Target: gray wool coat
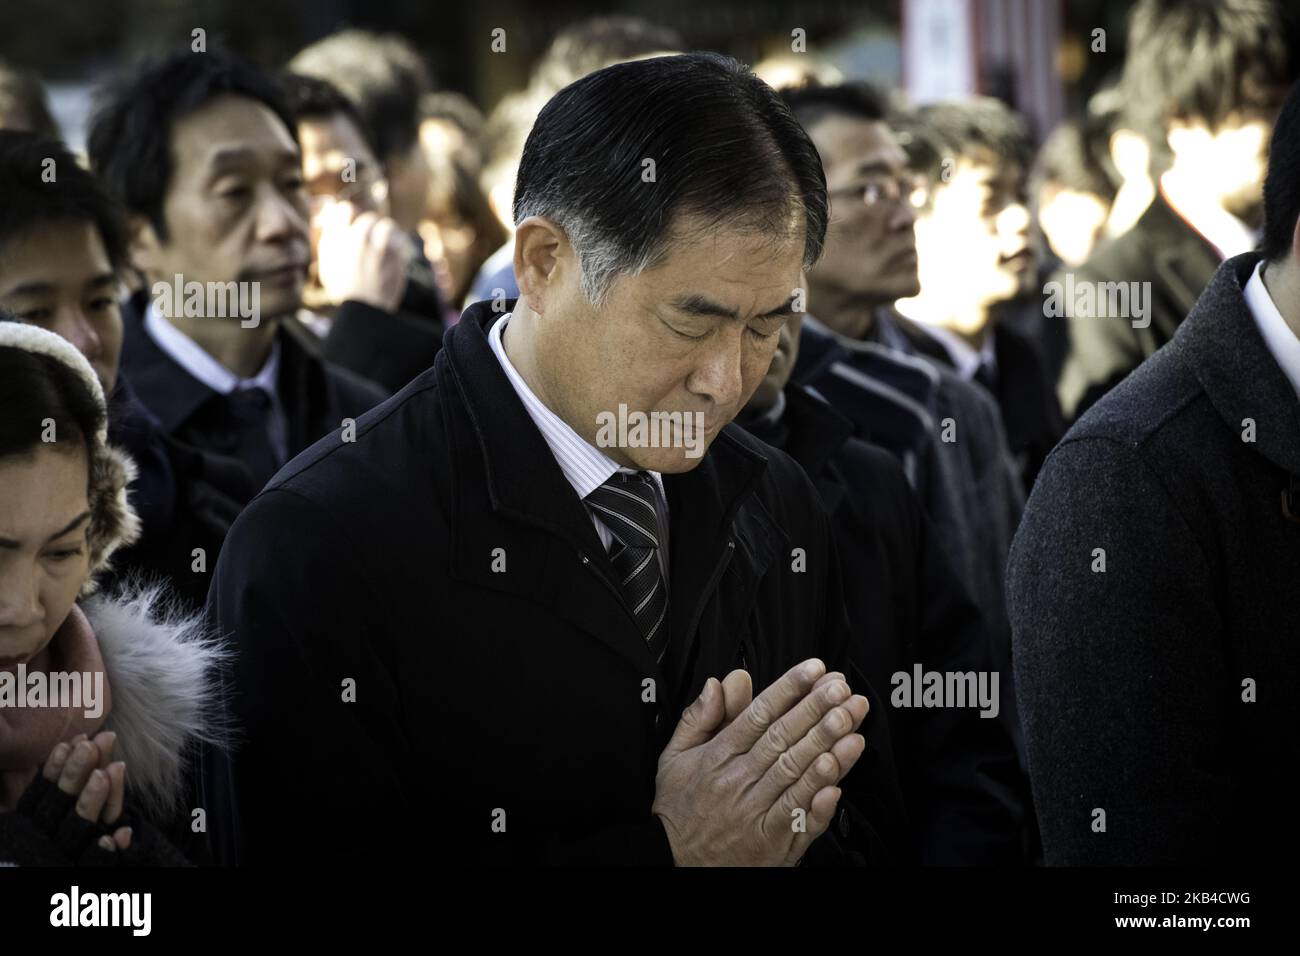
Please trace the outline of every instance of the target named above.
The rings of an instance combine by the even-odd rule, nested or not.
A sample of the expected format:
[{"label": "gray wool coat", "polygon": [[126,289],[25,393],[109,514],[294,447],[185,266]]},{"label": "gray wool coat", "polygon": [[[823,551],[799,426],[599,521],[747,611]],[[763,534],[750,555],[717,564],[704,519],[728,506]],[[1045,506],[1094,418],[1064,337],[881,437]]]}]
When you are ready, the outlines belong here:
[{"label": "gray wool coat", "polygon": [[1047,864],[1161,864],[1293,860],[1297,846],[1294,779],[1300,753],[1300,402],[1257,330],[1241,291],[1260,256],[1251,252],[1221,265],[1176,336],[1078,421],[1045,463],[1013,545],[1008,582],[1016,684],[1033,790]]}]

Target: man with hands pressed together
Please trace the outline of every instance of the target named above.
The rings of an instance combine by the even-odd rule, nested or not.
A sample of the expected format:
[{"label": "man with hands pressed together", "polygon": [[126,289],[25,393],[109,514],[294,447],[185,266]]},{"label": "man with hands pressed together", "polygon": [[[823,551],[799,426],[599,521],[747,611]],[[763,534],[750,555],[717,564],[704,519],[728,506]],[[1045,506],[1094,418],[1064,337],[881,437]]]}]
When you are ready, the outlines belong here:
[{"label": "man with hands pressed together", "polygon": [[[792,460],[729,424],[767,373],[784,324],[798,306],[801,271],[818,256],[826,226],[825,182],[815,148],[773,91],[731,59],[698,53],[619,64],[585,77],[559,93],[540,114],[524,152],[515,193],[514,266],[522,296],[502,313],[477,303],[448,334],[436,365],[358,422],[354,441],[326,439],[289,464],[239,518],[220,560],[208,604],[214,625],[234,643],[234,709],[246,735],[234,767],[239,829],[228,849],[241,862],[384,862],[422,852],[471,864],[734,865],[895,861],[905,828],[883,705],[848,661],[849,631],[831,528],[809,480]],[[323,792],[308,768],[337,763],[349,757]],[[603,427],[616,417],[654,422],[650,429]],[[346,840],[320,841],[326,824],[346,823]]]}]

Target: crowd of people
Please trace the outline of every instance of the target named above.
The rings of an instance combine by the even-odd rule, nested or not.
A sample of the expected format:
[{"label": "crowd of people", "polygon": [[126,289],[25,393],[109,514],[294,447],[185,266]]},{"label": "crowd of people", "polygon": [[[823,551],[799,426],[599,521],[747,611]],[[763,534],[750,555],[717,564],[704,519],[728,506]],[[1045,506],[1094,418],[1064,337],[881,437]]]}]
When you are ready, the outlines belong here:
[{"label": "crowd of people", "polygon": [[[64,145],[36,75],[0,65],[0,863],[123,865],[369,863],[409,856],[421,830],[453,861],[479,864],[966,865],[1241,863],[1285,854],[1287,785],[1297,758],[1300,610],[1289,601],[1300,567],[1300,74],[1275,0],[1138,0],[1121,73],[1076,116],[1046,131],[991,96],[912,105],[899,93],[844,79],[813,54],[747,67],[634,17],[601,17],[561,32],[521,89],[486,114],[462,95],[436,89],[421,53],[402,37],[346,29],[273,66],[190,46],[135,63],[100,89],[80,156]],[[104,690],[32,700],[33,686],[72,687]]]}]

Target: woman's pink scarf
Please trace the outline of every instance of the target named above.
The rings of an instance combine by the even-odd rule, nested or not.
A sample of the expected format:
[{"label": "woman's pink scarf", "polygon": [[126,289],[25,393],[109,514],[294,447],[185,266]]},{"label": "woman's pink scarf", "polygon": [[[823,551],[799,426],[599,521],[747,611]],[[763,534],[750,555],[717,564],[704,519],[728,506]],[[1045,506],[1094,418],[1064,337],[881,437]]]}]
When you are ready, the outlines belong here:
[{"label": "woman's pink scarf", "polygon": [[[56,745],[81,733],[93,737],[103,725],[110,711],[112,697],[106,672],[103,681],[103,708],[98,718],[86,718],[83,707],[47,707],[28,708],[0,707],[0,812],[12,810],[23,792],[35,777]],[[94,632],[81,609],[75,605],[46,648],[26,664],[27,672],[105,672],[105,667]]]}]

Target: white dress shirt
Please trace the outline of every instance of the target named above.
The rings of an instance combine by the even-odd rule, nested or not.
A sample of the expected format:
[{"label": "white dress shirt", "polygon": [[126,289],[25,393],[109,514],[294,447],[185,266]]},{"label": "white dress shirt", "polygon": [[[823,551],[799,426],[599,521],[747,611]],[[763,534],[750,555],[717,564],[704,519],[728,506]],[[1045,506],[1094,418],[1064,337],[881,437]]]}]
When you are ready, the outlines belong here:
[{"label": "white dress shirt", "polygon": [[288,460],[288,428],[287,417],[278,394],[278,376],[280,361],[280,342],[273,339],[270,354],[260,371],[254,377],[241,379],[222,365],[193,340],[164,317],[154,303],[150,303],[144,318],[144,328],[158,347],[194,378],[219,394],[227,395],[239,389],[254,387],[262,389],[270,399],[271,413],[267,424],[269,439],[281,465]]},{"label": "white dress shirt", "polygon": [[[538,398],[511,363],[505,351],[502,335],[512,314],[508,314],[491,326],[488,337],[490,346],[530,417],[541,433],[565,477],[584,504],[587,496],[618,471],[635,475],[636,470],[620,466],[601,451],[583,438]],[[667,581],[668,524],[667,501],[660,473],[649,470],[658,491],[657,498],[660,567]],[[609,551],[614,535],[591,507],[586,506],[603,546]]]},{"label": "white dress shirt", "polygon": [[1300,340],[1287,324],[1277,308],[1262,280],[1262,275],[1265,263],[1261,259],[1243,290],[1245,300],[1268,349],[1300,399]]}]

